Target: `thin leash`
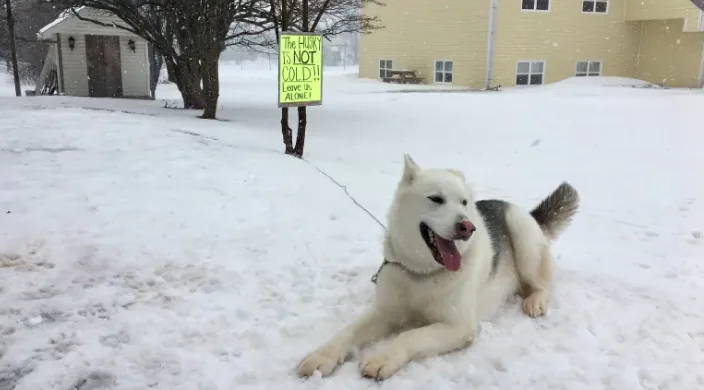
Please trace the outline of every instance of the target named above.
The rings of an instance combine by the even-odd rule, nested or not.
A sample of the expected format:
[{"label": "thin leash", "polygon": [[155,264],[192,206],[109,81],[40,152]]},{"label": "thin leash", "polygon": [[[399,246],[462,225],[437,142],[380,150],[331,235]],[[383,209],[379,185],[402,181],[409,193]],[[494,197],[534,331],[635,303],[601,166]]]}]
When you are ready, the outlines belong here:
[{"label": "thin leash", "polygon": [[[371,218],[381,227],[386,231],[387,229],[385,225],[372,213],[360,203],[356,199],[355,197],[350,194],[346,186],[339,182],[326,172],[314,164],[310,162],[304,158],[300,158],[305,162],[314,168],[320,173],[325,176],[338,187],[343,190],[345,194],[358,208],[362,210]],[[375,274],[372,276],[371,281],[372,283],[376,284],[378,276],[383,268],[390,263],[387,259],[384,259],[381,265]]]}]

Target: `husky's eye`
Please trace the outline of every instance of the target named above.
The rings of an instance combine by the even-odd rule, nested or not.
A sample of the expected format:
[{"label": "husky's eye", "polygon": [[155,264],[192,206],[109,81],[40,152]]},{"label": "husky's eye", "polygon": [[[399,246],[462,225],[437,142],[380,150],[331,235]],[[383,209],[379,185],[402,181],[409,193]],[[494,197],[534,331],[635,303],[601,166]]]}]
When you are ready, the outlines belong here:
[{"label": "husky's eye", "polygon": [[468,202],[466,199],[462,201],[462,205],[466,206],[468,203]]},{"label": "husky's eye", "polygon": [[446,201],[440,196],[436,196],[438,195],[434,196],[429,196],[428,199],[437,204],[442,204]]}]

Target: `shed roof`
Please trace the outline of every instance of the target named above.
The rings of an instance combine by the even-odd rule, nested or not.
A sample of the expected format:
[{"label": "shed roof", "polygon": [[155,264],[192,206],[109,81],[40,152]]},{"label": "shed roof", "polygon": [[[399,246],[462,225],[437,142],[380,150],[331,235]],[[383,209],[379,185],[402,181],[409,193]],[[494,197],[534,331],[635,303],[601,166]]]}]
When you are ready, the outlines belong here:
[{"label": "shed roof", "polygon": [[[106,14],[112,16],[114,21],[115,16],[105,11],[94,9],[88,7],[82,6],[83,7],[69,8],[62,12],[57,19],[43,27],[38,31],[37,36],[38,40],[52,40],[55,33],[72,33],[76,31],[79,24],[82,23],[87,23],[75,15],[77,14],[84,18],[105,19]],[[115,35],[123,35],[126,33],[116,26],[115,29],[121,31]]]}]

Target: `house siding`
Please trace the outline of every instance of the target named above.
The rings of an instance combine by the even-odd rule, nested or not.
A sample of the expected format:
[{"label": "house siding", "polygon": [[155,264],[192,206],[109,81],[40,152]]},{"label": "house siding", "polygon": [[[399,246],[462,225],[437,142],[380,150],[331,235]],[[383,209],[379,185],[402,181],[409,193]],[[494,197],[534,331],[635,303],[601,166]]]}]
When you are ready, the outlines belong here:
[{"label": "house siding", "polygon": [[577,61],[601,61],[601,75],[634,77],[636,71],[636,64],[640,35],[640,23],[628,23],[623,21],[625,0],[610,0],[606,14],[594,13],[582,13],[582,1],[572,1],[550,0],[550,11],[522,11],[520,0],[500,0],[495,35],[494,75],[492,85],[515,86],[517,62],[521,60],[545,60],[544,83],[551,83],[575,76]]},{"label": "house siding", "polygon": [[369,34],[362,35],[360,41],[362,49],[360,55],[360,78],[379,79],[379,60],[392,60],[394,69],[414,69],[428,84],[434,81],[434,60],[453,60],[453,84],[480,88],[484,86],[485,77],[490,0],[448,0],[440,2],[429,1],[385,0],[386,6],[365,5],[363,12],[369,16],[377,16],[384,27]]},{"label": "house siding", "polygon": [[128,44],[130,37],[120,37],[121,57],[122,80],[123,94],[126,97],[142,97],[147,98],[151,95],[149,77],[150,77],[148,57],[148,45],[146,41],[139,39],[135,39],[135,45],[136,49],[133,53]]},{"label": "house siding", "polygon": [[[73,34],[60,34],[61,42],[63,72],[64,88],[64,94],[72,96],[88,96],[89,91],[88,84],[86,52],[86,48],[84,36]],[[71,51],[68,41],[72,35],[75,40],[75,48]]]},{"label": "house siding", "polygon": [[678,87],[697,88],[701,87],[700,80],[700,75],[702,63],[702,52],[704,44],[704,32],[691,33],[683,32],[683,18],[673,20],[659,20],[642,22],[643,35],[638,69],[636,77],[646,81],[671,87]]}]

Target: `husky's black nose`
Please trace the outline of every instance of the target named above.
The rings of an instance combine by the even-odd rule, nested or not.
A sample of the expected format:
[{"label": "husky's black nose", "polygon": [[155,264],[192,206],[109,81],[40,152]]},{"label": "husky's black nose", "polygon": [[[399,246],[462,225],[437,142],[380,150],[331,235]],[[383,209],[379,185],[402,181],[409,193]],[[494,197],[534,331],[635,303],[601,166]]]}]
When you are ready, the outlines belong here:
[{"label": "husky's black nose", "polygon": [[476,227],[468,220],[464,220],[456,223],[456,232],[459,237],[464,240],[468,240],[476,229]]}]

